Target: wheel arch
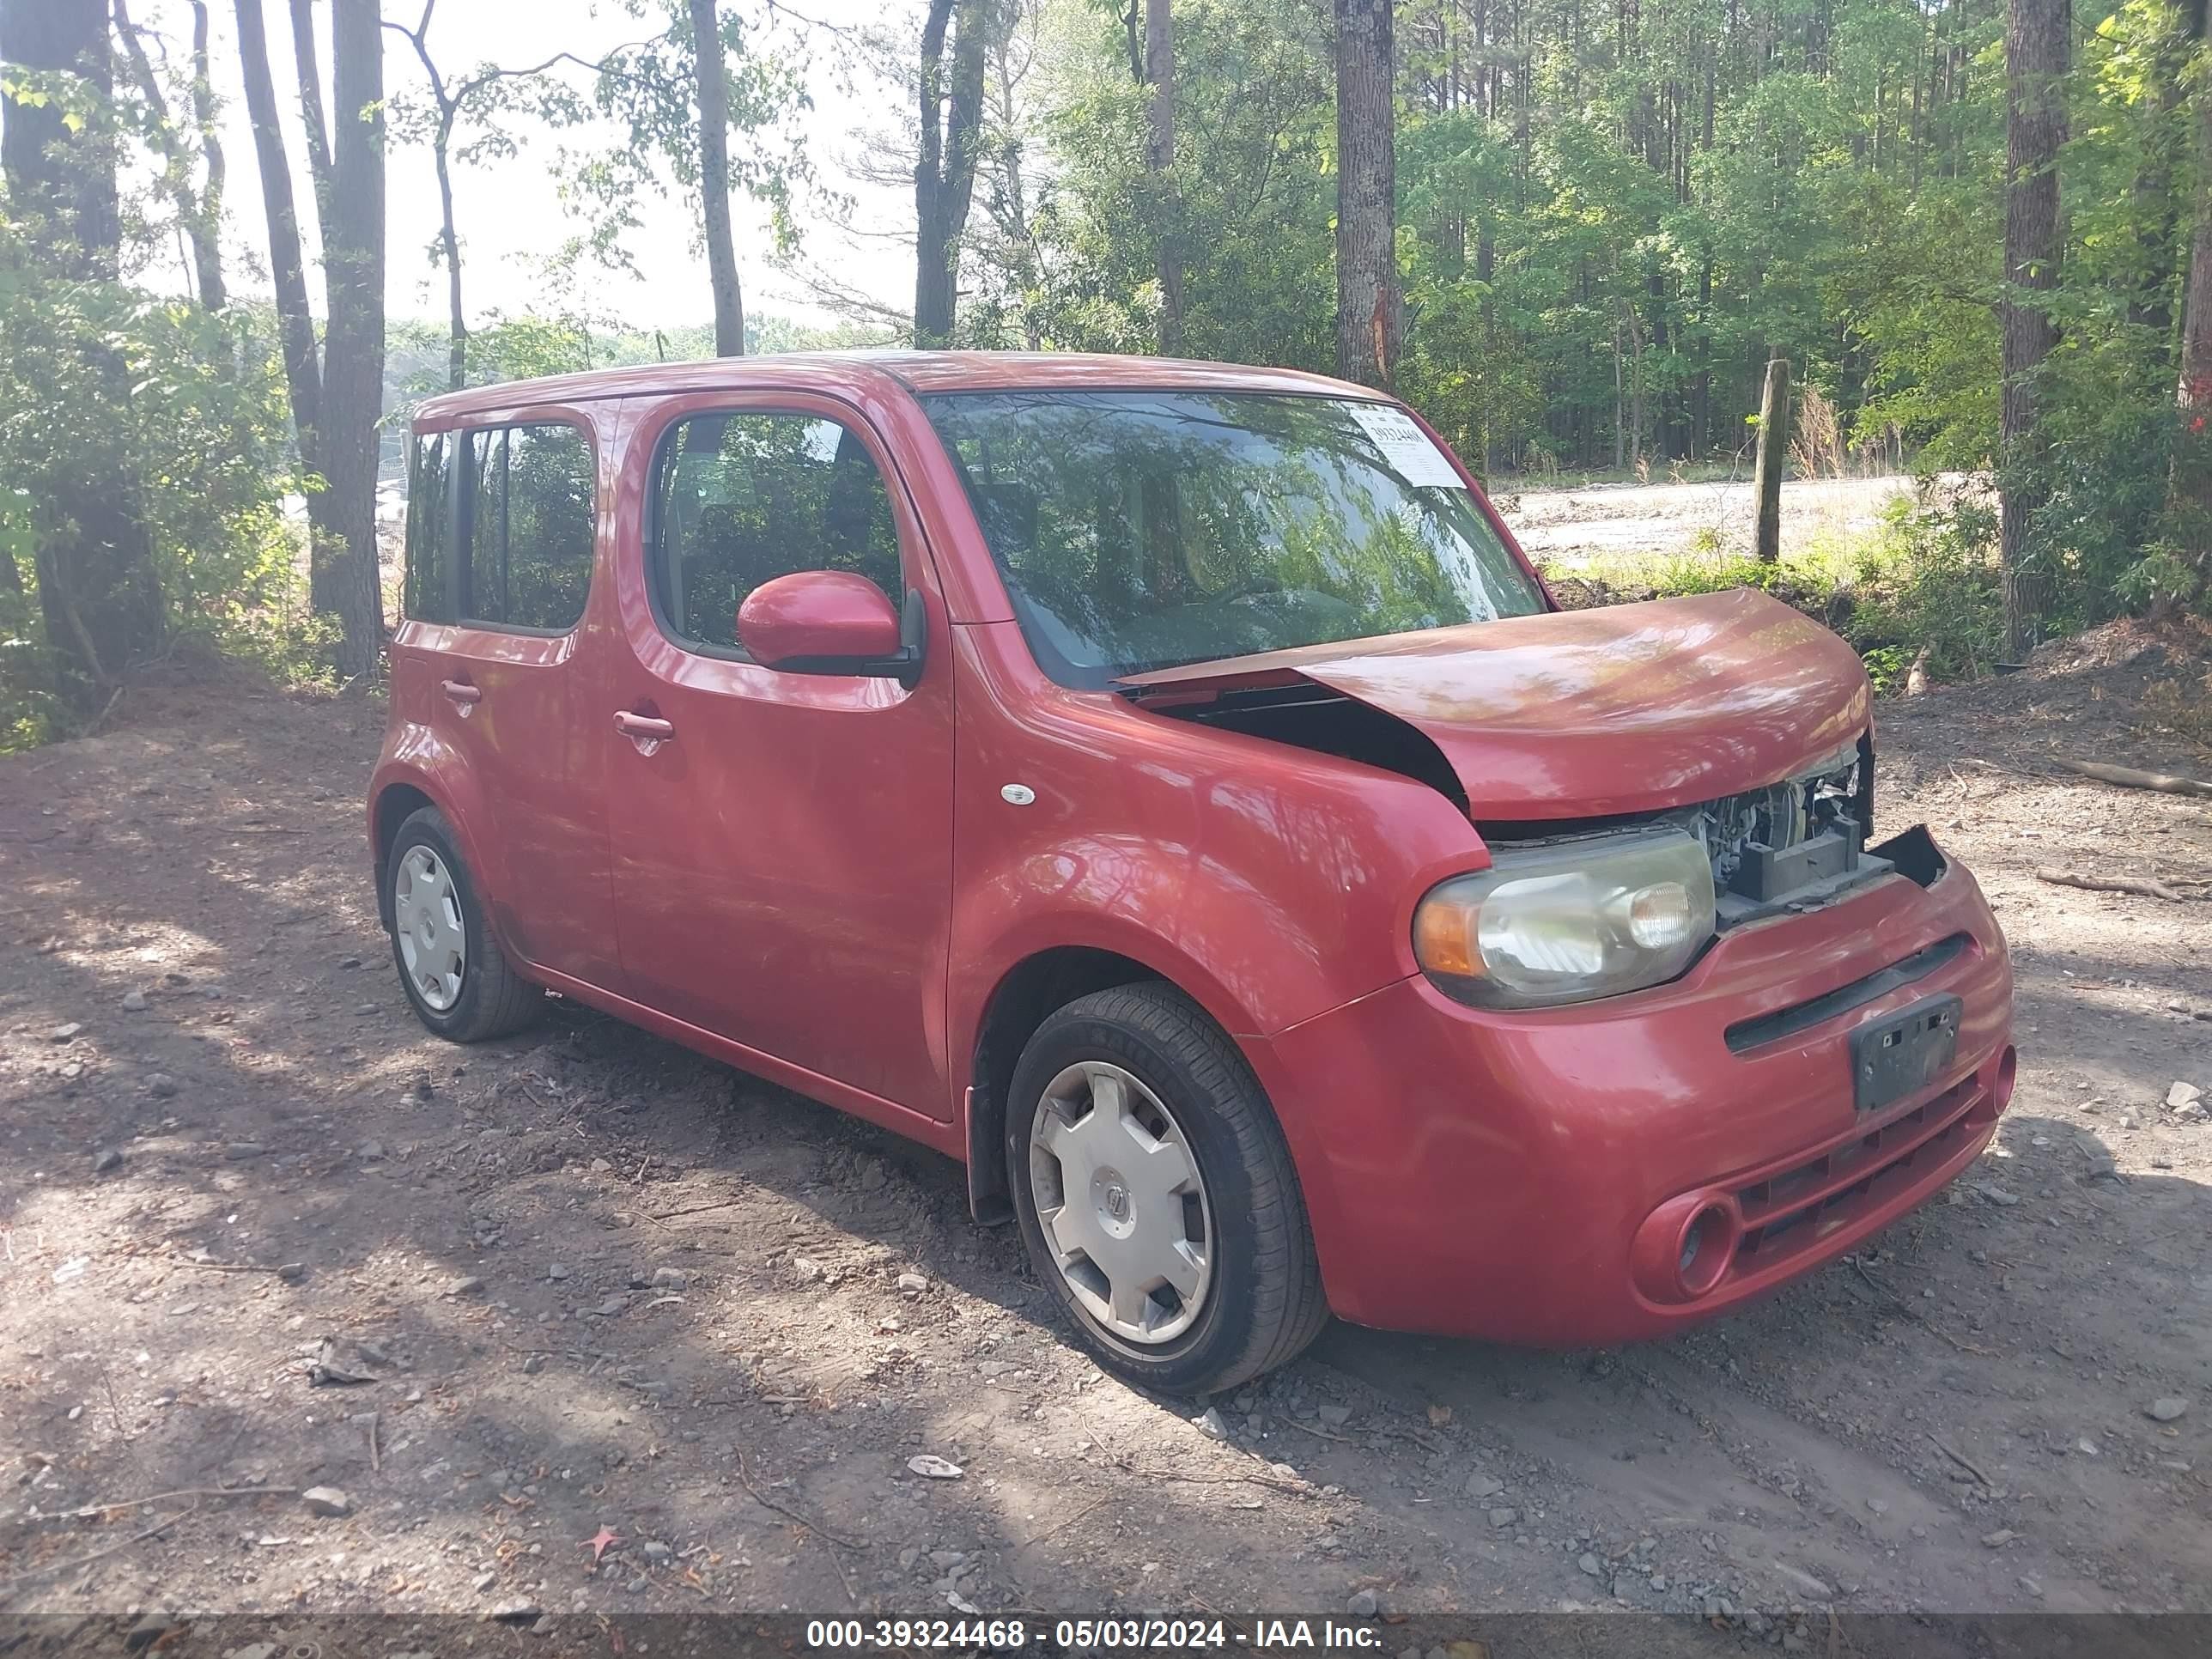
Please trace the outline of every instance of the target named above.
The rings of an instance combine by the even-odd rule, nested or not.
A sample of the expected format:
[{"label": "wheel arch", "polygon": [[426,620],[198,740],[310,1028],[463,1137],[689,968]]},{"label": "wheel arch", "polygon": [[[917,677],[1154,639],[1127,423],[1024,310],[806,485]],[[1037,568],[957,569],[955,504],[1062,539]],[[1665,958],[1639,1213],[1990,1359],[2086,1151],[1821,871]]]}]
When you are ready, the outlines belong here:
[{"label": "wheel arch", "polygon": [[452,830],[494,933],[498,933],[497,908],[490,901],[491,894],[503,886],[503,872],[492,867],[484,838],[476,833],[477,817],[464,792],[446,788],[443,779],[407,766],[380,771],[370,789],[369,823],[374,880],[380,921],[388,933],[392,923],[392,899],[386,877],[390,852],[399,829],[410,815],[427,806],[443,815]]},{"label": "wheel arch", "polygon": [[1148,951],[1143,957],[1108,945],[1056,945],[1031,950],[1005,966],[983,999],[970,1042],[963,1109],[971,1213],[978,1222],[994,1225],[1012,1217],[1004,1134],[1011,1079],[1024,1048],[1045,1019],[1061,1006],[1094,992],[1133,983],[1161,982],[1186,997],[1241,1048],[1251,1024],[1220,988],[1193,964],[1171,963]]}]

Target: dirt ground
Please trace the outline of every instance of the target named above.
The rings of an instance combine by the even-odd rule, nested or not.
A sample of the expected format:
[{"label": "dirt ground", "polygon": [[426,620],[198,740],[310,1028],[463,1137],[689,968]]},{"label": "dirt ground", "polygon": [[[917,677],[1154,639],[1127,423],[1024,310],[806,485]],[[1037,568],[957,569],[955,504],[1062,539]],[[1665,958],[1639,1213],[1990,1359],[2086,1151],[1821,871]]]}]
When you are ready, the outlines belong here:
[{"label": "dirt ground", "polygon": [[[1701,538],[1739,554],[1750,547],[1756,511],[1748,472],[1740,479],[1705,483],[1613,484],[1525,489],[1498,496],[1498,504],[1526,550],[1550,573],[1571,576],[1650,556],[1680,556],[1694,551]],[[1826,540],[1839,543],[1872,530],[1888,501],[1913,493],[1917,482],[1908,475],[1784,482],[1782,491],[1781,547],[1785,558]],[[1954,475],[1943,475],[1953,485],[1961,481]]]},{"label": "dirt ground", "polygon": [[[367,876],[360,798],[382,717],[371,702],[301,702],[234,684],[132,694],[112,732],[0,763],[0,1607],[68,1613],[144,1607],[550,1614],[580,1609],[1237,1610],[1493,1612],[1618,1606],[1703,1613],[1722,1647],[1797,1649],[1877,1610],[2212,1610],[2212,1127],[2176,1082],[2212,1091],[2212,905],[2045,885],[2037,866],[2212,879],[2212,812],[2204,802],[2111,788],[2056,772],[2056,755],[2211,772],[2205,757],[2139,709],[2146,685],[2178,679],[2201,696],[2212,641],[2117,631],[2042,654],[2032,672],[1881,708],[1880,821],[1925,821],[1980,873],[2017,953],[2021,1084],[1996,1147],[1954,1190],[1861,1253],[1751,1312],[1662,1345],[1547,1354],[1335,1328],[1288,1370],[1214,1404],[1145,1396],[1105,1376],[1063,1342],[1012,1231],[973,1226],[951,1163],[568,1004],[524,1038],[466,1050],[428,1037],[396,986]],[[922,1453],[960,1467],[957,1480],[913,1474]]]}]

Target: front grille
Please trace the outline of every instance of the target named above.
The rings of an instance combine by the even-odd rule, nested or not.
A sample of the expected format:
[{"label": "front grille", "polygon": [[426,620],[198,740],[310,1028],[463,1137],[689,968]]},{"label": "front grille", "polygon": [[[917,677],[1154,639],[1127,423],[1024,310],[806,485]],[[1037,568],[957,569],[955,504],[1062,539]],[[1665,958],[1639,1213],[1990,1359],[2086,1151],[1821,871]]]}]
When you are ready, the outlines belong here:
[{"label": "front grille", "polygon": [[1729,1277],[1762,1275],[1818,1247],[1824,1239],[1927,1177],[1969,1140],[1978,1108],[1988,1098],[1978,1079],[1972,1075],[1941,1095],[1813,1160],[1736,1189],[1744,1224]]}]

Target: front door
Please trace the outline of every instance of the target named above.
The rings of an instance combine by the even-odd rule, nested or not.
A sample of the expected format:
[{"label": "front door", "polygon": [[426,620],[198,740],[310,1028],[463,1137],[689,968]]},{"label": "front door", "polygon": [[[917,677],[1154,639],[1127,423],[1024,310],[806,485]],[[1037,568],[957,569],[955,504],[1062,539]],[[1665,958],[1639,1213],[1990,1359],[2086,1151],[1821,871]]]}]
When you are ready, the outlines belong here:
[{"label": "front door", "polygon": [[[611,732],[608,794],[618,933],[631,994],[641,1002],[808,1073],[943,1121],[951,1117],[943,1037],[951,866],[952,673],[945,625],[913,511],[880,444],[857,414],[830,399],[790,394],[739,394],[665,404],[644,418],[627,448],[624,490],[642,493],[642,525],[626,518],[616,557],[623,648],[612,653],[604,720]],[[928,659],[919,682],[775,672],[747,659],[735,636],[738,606],[762,582],[806,568],[850,570],[878,583],[896,606],[918,588],[930,612]]]}]

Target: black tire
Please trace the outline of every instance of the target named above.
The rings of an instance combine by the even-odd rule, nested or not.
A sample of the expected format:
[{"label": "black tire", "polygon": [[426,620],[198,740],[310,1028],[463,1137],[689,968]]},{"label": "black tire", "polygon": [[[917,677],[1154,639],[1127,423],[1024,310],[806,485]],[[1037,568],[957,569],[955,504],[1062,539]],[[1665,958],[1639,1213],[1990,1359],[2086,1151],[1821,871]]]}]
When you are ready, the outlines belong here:
[{"label": "black tire", "polygon": [[460,991],[450,1008],[441,1011],[426,1001],[407,970],[396,926],[392,931],[393,959],[401,983],[418,1018],[431,1032],[456,1042],[472,1043],[511,1035],[531,1025],[544,1010],[544,990],[521,977],[507,961],[491,933],[469,869],[460,855],[452,827],[436,808],[425,806],[403,821],[388,850],[379,879],[385,884],[384,908],[391,909],[391,888],[403,857],[414,846],[427,846],[451,873],[465,940]]},{"label": "black tire", "polygon": [[[1174,1394],[1219,1393],[1291,1361],[1311,1342],[1328,1320],[1328,1310],[1297,1176],[1286,1144],[1256,1079],[1229,1036],[1189,1000],[1164,982],[1143,982],[1087,994],[1049,1016],[1030,1040],[1013,1074],[1006,1115],[1007,1172],[1019,1225],[1035,1268],[1086,1348],[1105,1369],[1139,1386]],[[1171,1341],[1150,1346],[1121,1337],[1092,1316],[1066,1281],[1043,1236],[1030,1177],[1030,1142],[1046,1088],[1063,1069],[1085,1060],[1107,1060],[1138,1078],[1167,1106],[1188,1144],[1205,1187],[1213,1236],[1214,1276],[1194,1323]]]}]

